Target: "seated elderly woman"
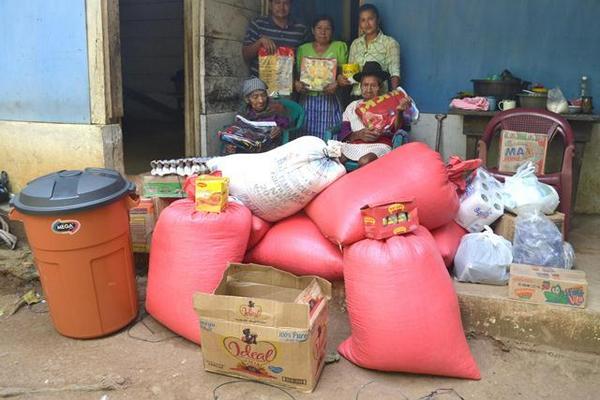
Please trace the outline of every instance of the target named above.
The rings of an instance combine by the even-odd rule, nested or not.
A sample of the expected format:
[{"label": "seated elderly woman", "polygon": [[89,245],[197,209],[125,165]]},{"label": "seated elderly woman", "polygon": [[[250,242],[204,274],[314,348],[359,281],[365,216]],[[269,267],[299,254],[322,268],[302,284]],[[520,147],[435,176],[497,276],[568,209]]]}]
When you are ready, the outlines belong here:
[{"label": "seated elderly woman", "polygon": [[380,90],[383,86],[383,82],[387,81],[390,76],[388,72],[382,70],[381,65],[376,62],[366,62],[361,72],[354,75],[353,79],[360,83],[362,99],[356,100],[349,104],[343,114],[341,130],[337,138],[352,145],[343,147],[342,163],[349,159],[358,162],[359,166],[363,166],[392,150],[392,140],[395,133],[402,128],[403,120],[403,114],[411,105],[411,99],[407,97],[402,98],[396,108],[397,116],[389,130],[383,131],[373,127],[367,127],[356,111],[359,106],[365,101],[370,100],[380,95]]},{"label": "seated elderly woman", "polygon": [[[260,146],[260,151],[267,151],[281,144],[281,133],[290,126],[290,121],[287,110],[281,103],[269,98],[267,94],[267,86],[263,81],[255,77],[251,77],[243,82],[242,89],[242,95],[244,103],[238,113],[247,120],[257,122],[272,122],[276,125],[268,131],[269,139],[263,146]],[[224,146],[224,154],[230,154],[238,152],[234,144],[229,143]],[[235,125],[239,126],[245,125],[237,121]],[[246,124],[243,129],[249,129]],[[240,130],[235,130],[236,134]]]}]

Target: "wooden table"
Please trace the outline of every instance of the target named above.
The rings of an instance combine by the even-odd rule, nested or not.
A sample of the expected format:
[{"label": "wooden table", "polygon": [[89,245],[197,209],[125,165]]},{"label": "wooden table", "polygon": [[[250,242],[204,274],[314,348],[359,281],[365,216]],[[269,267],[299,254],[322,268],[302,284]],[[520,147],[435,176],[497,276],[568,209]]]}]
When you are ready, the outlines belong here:
[{"label": "wooden table", "polygon": [[[586,143],[590,140],[593,125],[600,122],[600,114],[561,114],[561,116],[567,119],[573,130],[575,138],[575,156],[573,162],[573,184],[572,207],[575,208],[575,203],[579,179],[584,153]],[[486,126],[489,122],[499,111],[477,111],[453,109],[447,113],[451,115],[458,115],[463,117],[463,134],[466,136],[467,158],[476,158],[478,154],[477,143],[482,136]]]}]

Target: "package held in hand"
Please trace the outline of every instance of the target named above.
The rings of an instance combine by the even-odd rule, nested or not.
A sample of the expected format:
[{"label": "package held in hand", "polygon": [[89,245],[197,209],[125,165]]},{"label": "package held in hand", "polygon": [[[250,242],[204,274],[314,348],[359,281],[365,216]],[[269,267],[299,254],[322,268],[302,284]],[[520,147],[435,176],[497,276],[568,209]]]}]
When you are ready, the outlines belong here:
[{"label": "package held in hand", "polygon": [[402,99],[406,97],[404,92],[397,90],[393,90],[393,91],[369,100],[363,101],[356,109],[356,113],[361,119],[364,125],[368,128],[374,128],[383,131],[389,130],[392,126],[398,115],[397,107]]},{"label": "package held in hand", "polygon": [[287,47],[278,47],[274,54],[269,54],[265,48],[261,47],[258,53],[259,77],[267,86],[267,91],[269,96],[289,96],[292,92],[293,86],[294,50]]},{"label": "package held in hand", "polygon": [[337,60],[334,58],[325,58],[303,57],[300,70],[300,81],[306,84],[309,90],[316,91],[323,91],[326,86],[335,82],[337,69]]}]

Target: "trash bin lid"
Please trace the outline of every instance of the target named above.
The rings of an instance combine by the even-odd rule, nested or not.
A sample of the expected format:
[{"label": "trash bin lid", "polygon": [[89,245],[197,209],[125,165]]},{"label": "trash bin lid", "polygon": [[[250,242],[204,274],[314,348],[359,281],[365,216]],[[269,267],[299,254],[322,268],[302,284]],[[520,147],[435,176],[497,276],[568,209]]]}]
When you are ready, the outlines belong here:
[{"label": "trash bin lid", "polygon": [[101,168],[87,168],[83,170],[63,170],[37,178],[29,183],[20,193],[13,198],[12,204],[17,210],[26,214],[56,214],[73,212],[97,207],[117,200],[129,193],[135,191],[135,185],[122,177],[117,171]]}]

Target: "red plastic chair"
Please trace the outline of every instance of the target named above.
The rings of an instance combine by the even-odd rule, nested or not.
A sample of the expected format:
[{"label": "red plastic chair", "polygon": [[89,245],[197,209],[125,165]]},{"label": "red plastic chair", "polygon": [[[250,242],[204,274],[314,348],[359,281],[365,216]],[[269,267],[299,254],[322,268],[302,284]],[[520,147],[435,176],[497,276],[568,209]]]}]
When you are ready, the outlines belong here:
[{"label": "red plastic chair", "polygon": [[[567,237],[570,225],[572,190],[572,168],[575,151],[574,135],[571,127],[567,120],[555,113],[540,109],[517,108],[499,113],[487,124],[483,136],[478,142],[479,158],[483,160],[483,165],[487,165],[487,152],[494,135],[498,134],[503,130],[508,130],[549,135],[551,141],[554,136],[561,136],[564,149],[561,171],[556,173],[538,175],[539,180],[554,187],[558,191],[560,202],[558,209],[565,214],[565,237]],[[498,171],[498,169],[488,167],[489,171],[501,181],[512,173]]]}]

